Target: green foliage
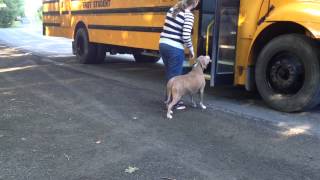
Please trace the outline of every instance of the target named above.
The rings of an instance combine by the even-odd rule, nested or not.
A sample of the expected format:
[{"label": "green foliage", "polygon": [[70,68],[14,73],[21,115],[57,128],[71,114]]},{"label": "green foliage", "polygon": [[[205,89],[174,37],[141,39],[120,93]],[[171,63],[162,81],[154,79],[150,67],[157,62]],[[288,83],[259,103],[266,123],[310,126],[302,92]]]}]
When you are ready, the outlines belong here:
[{"label": "green foliage", "polygon": [[17,16],[24,16],[24,0],[0,0],[0,3],[2,3],[6,4],[6,7],[0,9],[0,27],[8,27],[12,25]]},{"label": "green foliage", "polygon": [[43,6],[41,6],[37,11],[37,15],[40,20],[42,21],[43,19]]}]

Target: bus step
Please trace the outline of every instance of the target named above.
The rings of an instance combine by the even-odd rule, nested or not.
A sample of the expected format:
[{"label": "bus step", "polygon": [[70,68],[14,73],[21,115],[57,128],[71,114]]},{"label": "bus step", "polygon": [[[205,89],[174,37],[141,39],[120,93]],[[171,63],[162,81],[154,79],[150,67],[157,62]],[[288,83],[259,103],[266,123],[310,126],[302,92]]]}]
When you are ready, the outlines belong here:
[{"label": "bus step", "polygon": [[233,45],[220,45],[219,48],[224,49],[228,49],[235,50],[235,46]]}]

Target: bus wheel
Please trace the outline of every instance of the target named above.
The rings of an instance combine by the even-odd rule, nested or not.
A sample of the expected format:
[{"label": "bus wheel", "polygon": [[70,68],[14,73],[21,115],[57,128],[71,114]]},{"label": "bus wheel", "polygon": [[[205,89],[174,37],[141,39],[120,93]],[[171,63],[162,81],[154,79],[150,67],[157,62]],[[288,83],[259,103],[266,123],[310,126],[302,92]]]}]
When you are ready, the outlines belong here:
[{"label": "bus wheel", "polygon": [[139,63],[155,63],[159,61],[160,59],[159,57],[153,56],[144,55],[139,53],[133,54],[134,57],[136,62]]},{"label": "bus wheel", "polygon": [[96,47],[97,48],[96,51],[97,51],[96,54],[95,62],[96,64],[100,64],[103,63],[106,57],[106,50],[105,46],[101,44],[97,44]]},{"label": "bus wheel", "polygon": [[305,36],[296,34],[291,34],[289,35],[283,35],[274,39],[264,47],[258,58],[255,71],[256,84],[259,92],[268,105],[277,110],[288,112],[294,112],[306,110],[314,107],[320,103],[320,70],[319,57],[317,51],[319,51],[315,42],[311,39]]},{"label": "bus wheel", "polygon": [[77,30],[75,38],[75,43],[76,53],[77,59],[81,62],[79,63],[88,64],[96,63],[96,53],[97,51],[96,46],[94,43],[90,43],[89,40],[87,31],[83,28],[81,28]]}]

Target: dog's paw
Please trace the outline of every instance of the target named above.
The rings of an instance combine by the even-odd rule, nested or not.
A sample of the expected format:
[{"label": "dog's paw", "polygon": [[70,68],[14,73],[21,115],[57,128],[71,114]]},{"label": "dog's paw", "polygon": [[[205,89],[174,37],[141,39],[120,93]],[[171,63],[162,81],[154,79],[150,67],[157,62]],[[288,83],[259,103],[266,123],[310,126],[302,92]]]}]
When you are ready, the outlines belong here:
[{"label": "dog's paw", "polygon": [[173,111],[171,109],[170,114],[173,114]]},{"label": "dog's paw", "polygon": [[206,109],[208,108],[203,104],[200,104],[201,108],[205,110]]},{"label": "dog's paw", "polygon": [[167,114],[167,118],[170,119],[172,119],[173,118],[171,114]]},{"label": "dog's paw", "polygon": [[197,108],[197,104],[195,103],[193,103],[192,106],[193,108]]}]

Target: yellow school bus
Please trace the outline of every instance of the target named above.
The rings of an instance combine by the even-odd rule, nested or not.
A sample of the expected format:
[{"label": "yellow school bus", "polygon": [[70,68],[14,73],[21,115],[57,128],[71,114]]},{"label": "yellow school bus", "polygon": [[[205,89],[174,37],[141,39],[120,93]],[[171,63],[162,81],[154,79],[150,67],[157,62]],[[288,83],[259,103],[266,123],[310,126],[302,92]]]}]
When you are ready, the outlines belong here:
[{"label": "yellow school bus", "polygon": [[[193,33],[193,43],[196,48],[196,55],[209,54],[214,61],[207,72],[212,87],[224,84],[232,84],[238,86],[243,86],[250,91],[257,89],[268,105],[277,110],[288,112],[301,111],[312,108],[320,103],[320,66],[319,59],[320,19],[320,1],[313,0],[201,0],[199,6],[194,10],[195,22]],[[49,36],[60,36],[74,39],[73,50],[81,63],[101,63],[105,58],[107,52],[114,53],[129,53],[133,54],[137,62],[155,62],[159,61],[158,43],[166,13],[170,7],[175,4],[178,0],[43,0],[43,34]]]}]

